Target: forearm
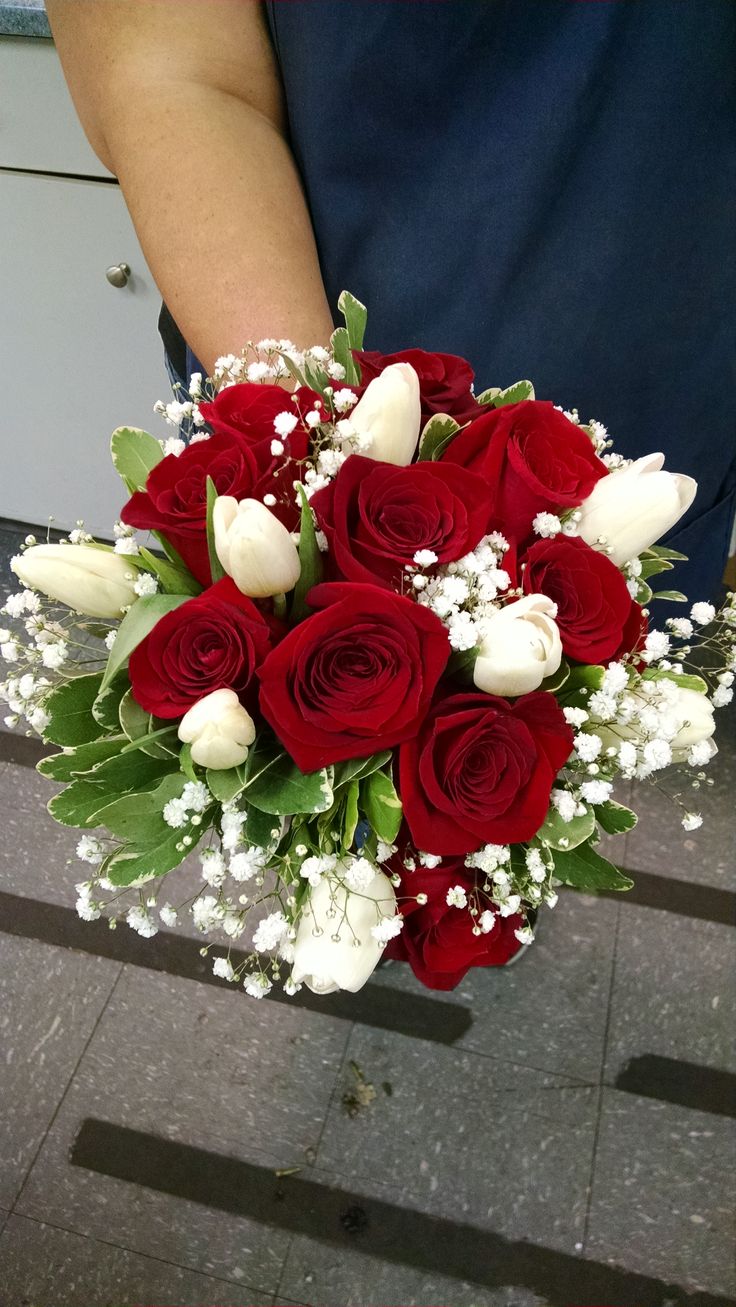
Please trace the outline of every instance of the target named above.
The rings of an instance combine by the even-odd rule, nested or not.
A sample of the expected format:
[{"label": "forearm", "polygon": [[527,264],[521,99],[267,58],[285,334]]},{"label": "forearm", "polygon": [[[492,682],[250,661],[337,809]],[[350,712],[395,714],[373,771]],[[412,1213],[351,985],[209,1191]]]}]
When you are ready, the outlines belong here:
[{"label": "forearm", "polygon": [[327,342],[333,326],[322,282],[310,218],[289,146],[273,124],[243,101],[210,86],[172,84],[156,90],[155,105],[142,99],[111,118],[116,124],[106,137],[112,168],[117,174],[150,269],[184,337],[209,371],[217,355],[239,350],[246,341],[269,336],[287,336],[301,346]]}]

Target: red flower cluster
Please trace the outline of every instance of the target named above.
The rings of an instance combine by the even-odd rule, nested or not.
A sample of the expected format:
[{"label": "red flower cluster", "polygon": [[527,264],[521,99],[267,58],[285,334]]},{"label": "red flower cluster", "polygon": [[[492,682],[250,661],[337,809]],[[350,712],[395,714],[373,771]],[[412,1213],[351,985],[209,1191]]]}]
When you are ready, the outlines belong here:
[{"label": "red flower cluster", "polygon": [[[159,462],[122,512],[125,523],[160,532],[206,589],[161,619],[130,657],[130,678],[137,703],[160,718],[175,719],[216,688],[232,688],[304,772],[396,748],[396,778],[403,806],[406,835],[416,849],[442,857],[440,866],[407,874],[401,860],[395,868],[406,884],[405,927],[389,951],[408,960],[422,981],[438,989],[452,988],[471,966],[502,964],[516,951],[519,918],[494,916],[492,927],[474,932],[471,916],[448,906],[447,891],[457,886],[476,898],[479,914],[492,908],[462,859],[485,844],[525,843],[535,835],[547,816],[552,785],[573,750],[573,733],[553,695],[541,690],[509,700],[473,689],[454,677],[447,628],[406,581],[418,554],[430,560],[427,573],[465,558],[493,531],[508,539],[507,567],[517,594],[541,594],[553,601],[565,656],[583,663],[604,663],[639,646],[643,617],[620,572],[605,555],[564,534],[546,540],[535,537],[534,520],[539,513],[562,514],[582,503],[607,471],[587,435],[548,402],[527,401],[493,410],[479,405],[472,394],[473,369],[458,357],[409,350],[392,355],[355,352],[362,374],[358,394],[392,362],[410,362],[418,375],[423,423],[437,413],[450,414],[462,427],[439,460],[396,466],[353,453],[311,501],[317,525],[327,540],[326,581],[311,589],[306,619],[279,624],[270,602],[247,599],[229,577],[212,586],[205,526],[208,476],[220,495],[265,500],[290,531],[299,524],[293,485],[311,448],[305,415],[325,399],[304,387],[290,396],[277,386],[241,384],[228,387],[200,411],[214,434]],[[275,418],[292,411],[299,420],[274,455]]]}]

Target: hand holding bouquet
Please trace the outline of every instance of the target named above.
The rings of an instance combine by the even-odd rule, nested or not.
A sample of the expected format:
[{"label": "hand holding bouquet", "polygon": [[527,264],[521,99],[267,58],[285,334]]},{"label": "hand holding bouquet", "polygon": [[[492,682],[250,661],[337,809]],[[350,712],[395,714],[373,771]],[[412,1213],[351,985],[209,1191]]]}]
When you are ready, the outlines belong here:
[{"label": "hand holding bouquet", "polygon": [[[676,591],[652,592],[649,582],[682,556],[656,544],[693,502],[695,482],[664,469],[660,453],[628,463],[611,451],[606,428],[536,399],[529,381],[475,395],[465,360],[411,349],[392,357],[362,351],[366,309],[345,292],[339,302],[346,321],[326,348],[299,353],[289,341],[267,340],[218,361],[213,378],[192,377],[188,398],[156,407],[173,426],[186,417],[195,433],[188,444],[121,427],[112,436],[112,458],[130,494],[110,546],[92,540],[80,525],[62,545],[30,543],[12,565],[24,587],[3,609],[17,627],[0,632],[10,676],[0,688],[15,725],[21,718],[61,751],[41,762],[40,772],[65,786],[48,805],[57,821],[83,830],[77,852],[90,870],[78,887],[81,916],[121,915],[144,936],[178,920],[176,868],[196,849],[203,883],[186,908],[206,940],[221,943],[214,971],[260,998],[280,979],[288,992],[360,988],[386,948],[433,988],[451,989],[472,966],[500,965],[531,939],[539,907],[555,905],[561,884],[585,890],[625,890],[631,884],[596,848],[601,834],[630,830],[637,816],[612,798],[617,778],[645,781],[673,765],[692,769],[696,783],[714,752],[714,709],[729,701],[736,663],[733,596],[719,614],[706,602],[653,627],[649,604],[684,601]],[[247,960],[234,968],[226,941],[248,944]],[[701,821],[678,796],[686,830]]]}]

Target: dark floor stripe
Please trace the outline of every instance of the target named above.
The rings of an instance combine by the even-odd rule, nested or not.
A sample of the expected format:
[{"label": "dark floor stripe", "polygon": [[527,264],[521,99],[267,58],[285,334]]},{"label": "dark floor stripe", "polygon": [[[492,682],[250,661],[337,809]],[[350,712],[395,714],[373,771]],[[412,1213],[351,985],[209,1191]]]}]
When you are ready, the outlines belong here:
[{"label": "dark floor stripe", "polygon": [[[202,958],[200,941],[162,930],[154,939],[145,940],[126,926],[111,930],[105,921],[82,922],[73,909],[0,892],[0,932],[81,951],[85,953],[233,990],[233,986],[212,975],[212,958]],[[436,998],[399,992],[383,985],[371,984],[354,995],[344,991],[322,996],[315,995],[305,988],[289,999],[277,985],[271,992],[269,999],[316,1012],[444,1045],[453,1045],[472,1026],[472,1013],[465,1006]],[[230,955],[235,967],[246,956],[233,948]]]},{"label": "dark floor stripe", "polygon": [[688,1062],[648,1054],[631,1059],[619,1073],[615,1082],[616,1089],[678,1105],[728,1117],[736,1117],[736,1074]]},{"label": "dark floor stripe", "polygon": [[28,736],[17,734],[4,730],[0,730],[0,763],[11,763],[33,769],[42,758],[59,751],[57,746],[46,744],[36,736]]},{"label": "dark floor stripe", "polygon": [[736,894],[728,890],[625,867],[626,874],[634,881],[633,888],[625,893],[610,891],[603,896],[615,898],[622,903],[631,903],[670,912],[687,917],[728,925],[736,925]]},{"label": "dark floor stripe", "polygon": [[73,1165],[342,1248],[359,1251],[390,1262],[489,1288],[512,1286],[536,1292],[553,1307],[584,1307],[605,1303],[644,1307],[728,1307],[728,1299],[701,1291],[689,1292],[658,1279],[521,1241],[511,1241],[496,1233],[321,1184],[300,1175],[277,1177],[272,1171],[238,1159],[89,1118],[84,1121],[70,1151]]}]

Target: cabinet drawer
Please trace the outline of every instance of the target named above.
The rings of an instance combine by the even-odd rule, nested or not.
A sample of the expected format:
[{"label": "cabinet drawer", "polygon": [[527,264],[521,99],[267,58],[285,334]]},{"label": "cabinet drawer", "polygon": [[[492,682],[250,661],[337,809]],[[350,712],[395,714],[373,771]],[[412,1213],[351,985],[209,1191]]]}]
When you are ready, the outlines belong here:
[{"label": "cabinet drawer", "polygon": [[89,145],[77,117],[62,71],[55,47],[51,41],[37,38],[18,38],[0,37],[0,85],[3,89],[0,98],[0,167],[75,174],[109,179],[111,175],[99,161]]},{"label": "cabinet drawer", "polygon": [[[90,530],[108,534],[126,496],[109,459],[109,436],[117,425],[141,426],[162,437],[171,433],[151,410],[156,399],[171,397],[157,325],[160,296],[144,261],[119,187],[90,182],[6,173],[0,175],[0,224],[8,257],[0,261],[0,355],[4,380],[0,413],[0,516],[42,525],[51,514],[65,530],[82,516]],[[127,262],[132,274],[127,285],[117,289],[106,280],[106,267]]]}]

